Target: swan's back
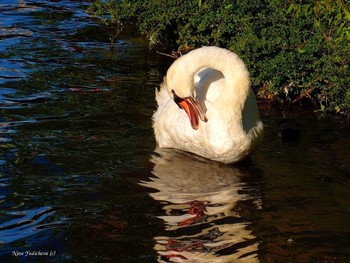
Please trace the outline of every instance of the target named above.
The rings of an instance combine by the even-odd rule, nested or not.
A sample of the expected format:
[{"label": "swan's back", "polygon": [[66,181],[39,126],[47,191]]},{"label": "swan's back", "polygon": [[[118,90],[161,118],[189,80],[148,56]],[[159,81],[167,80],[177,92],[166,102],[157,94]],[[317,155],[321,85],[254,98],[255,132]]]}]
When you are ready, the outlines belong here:
[{"label": "swan's back", "polygon": [[[207,103],[211,103],[215,101],[218,97],[224,87],[224,78],[223,74],[219,71],[214,69],[209,68],[205,68],[197,72],[194,79],[197,97],[200,101],[207,102],[206,105],[208,107]],[[210,85],[212,87],[209,89]]]}]

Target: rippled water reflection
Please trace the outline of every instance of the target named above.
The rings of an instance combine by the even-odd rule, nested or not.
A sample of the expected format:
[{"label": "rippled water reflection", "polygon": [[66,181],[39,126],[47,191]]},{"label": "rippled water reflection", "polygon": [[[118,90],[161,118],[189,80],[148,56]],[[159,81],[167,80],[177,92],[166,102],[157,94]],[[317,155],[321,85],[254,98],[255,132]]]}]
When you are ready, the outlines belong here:
[{"label": "rippled water reflection", "polygon": [[[130,36],[117,39],[112,50],[108,39],[116,33],[111,29],[100,27],[83,10],[90,2],[69,0],[13,1],[0,2],[0,262],[50,261],[63,262],[308,262],[348,262],[350,252],[349,135],[349,125],[316,118],[315,114],[294,108],[283,110],[261,107],[262,118],[266,126],[265,142],[247,162],[233,166],[222,165],[180,152],[155,150],[151,119],[155,107],[154,88],[159,85],[171,60],[149,52],[145,41]],[[24,252],[33,252],[29,257]]]},{"label": "rippled water reflection", "polygon": [[261,199],[257,196],[249,196],[249,186],[240,180],[250,174],[241,169],[208,161],[192,155],[170,150],[158,150],[158,155],[154,155],[151,160],[154,164],[152,179],[141,184],[158,191],[150,194],[154,199],[162,203],[164,214],[157,217],[164,221],[168,236],[155,236],[156,244],[154,248],[159,253],[158,262],[178,261],[197,262],[258,262],[258,240],[252,233],[250,226],[251,222],[247,221],[240,216],[239,212],[234,210],[238,202],[249,200],[256,209],[260,208]]}]

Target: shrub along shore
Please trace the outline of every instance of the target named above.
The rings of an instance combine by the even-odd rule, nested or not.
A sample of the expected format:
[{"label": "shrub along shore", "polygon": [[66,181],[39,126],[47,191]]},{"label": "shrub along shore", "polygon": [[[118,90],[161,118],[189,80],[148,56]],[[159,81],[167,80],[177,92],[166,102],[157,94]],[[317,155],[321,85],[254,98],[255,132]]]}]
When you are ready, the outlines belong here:
[{"label": "shrub along shore", "polygon": [[245,62],[251,73],[253,87],[257,94],[258,99],[298,104],[310,103],[315,106],[315,110],[327,113],[335,113],[350,117],[350,14],[348,0],[289,1],[275,0],[270,1],[266,0],[221,1],[211,0],[156,0],[152,1],[138,0],[95,0],[88,9],[91,14],[96,15],[104,22],[115,26],[118,32],[122,31],[125,25],[133,24],[141,34],[146,36],[152,49],[185,52],[204,45],[214,45],[227,48],[237,53]]}]

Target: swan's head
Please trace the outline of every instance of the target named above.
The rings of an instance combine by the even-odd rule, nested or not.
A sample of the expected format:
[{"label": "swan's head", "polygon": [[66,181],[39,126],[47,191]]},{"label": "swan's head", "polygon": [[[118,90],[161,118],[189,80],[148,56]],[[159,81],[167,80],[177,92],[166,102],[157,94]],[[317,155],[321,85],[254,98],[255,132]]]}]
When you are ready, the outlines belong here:
[{"label": "swan's head", "polygon": [[194,84],[194,74],[192,74],[186,70],[186,67],[180,67],[182,64],[177,62],[181,60],[181,59],[176,60],[169,69],[165,78],[164,84],[170,96],[179,107],[185,111],[190,121],[191,125],[193,129],[197,130],[199,126],[199,118],[206,123],[207,119],[205,113],[199,101],[196,96],[196,92]]}]

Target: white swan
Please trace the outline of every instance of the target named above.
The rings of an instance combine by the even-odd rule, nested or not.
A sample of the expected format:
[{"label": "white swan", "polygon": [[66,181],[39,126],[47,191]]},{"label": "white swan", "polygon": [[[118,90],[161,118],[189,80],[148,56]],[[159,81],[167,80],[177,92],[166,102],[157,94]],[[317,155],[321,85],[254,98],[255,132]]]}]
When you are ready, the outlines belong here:
[{"label": "white swan", "polygon": [[234,53],[226,49],[215,47],[203,47],[192,51],[176,60],[169,68],[160,90],[156,90],[157,111],[153,114],[153,126],[156,140],[159,147],[175,148],[194,153],[209,159],[225,163],[231,163],[239,161],[247,157],[261,140],[263,132],[263,124],[260,119],[254,93],[250,88],[249,74],[242,60]]}]

